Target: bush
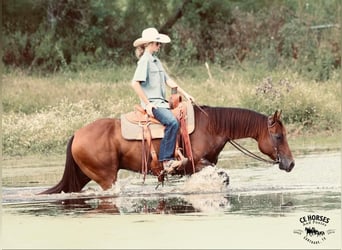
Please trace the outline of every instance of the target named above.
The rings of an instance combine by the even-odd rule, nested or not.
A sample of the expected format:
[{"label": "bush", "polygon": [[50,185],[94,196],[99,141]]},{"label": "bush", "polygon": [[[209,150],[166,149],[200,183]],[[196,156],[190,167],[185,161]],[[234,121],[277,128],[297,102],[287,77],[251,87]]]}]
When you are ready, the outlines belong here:
[{"label": "bush", "polygon": [[299,126],[307,130],[330,130],[339,129],[341,109],[339,99],[341,94],[335,93],[336,96],[331,92],[334,87],[331,85],[323,85],[316,83],[304,84],[306,83],[300,83],[299,80],[291,80],[288,78],[283,78],[278,76],[278,82],[271,77],[266,78],[246,95],[242,96],[242,106],[258,110],[267,114],[271,114],[276,110],[283,110],[283,118],[286,124],[292,124],[296,126]]}]

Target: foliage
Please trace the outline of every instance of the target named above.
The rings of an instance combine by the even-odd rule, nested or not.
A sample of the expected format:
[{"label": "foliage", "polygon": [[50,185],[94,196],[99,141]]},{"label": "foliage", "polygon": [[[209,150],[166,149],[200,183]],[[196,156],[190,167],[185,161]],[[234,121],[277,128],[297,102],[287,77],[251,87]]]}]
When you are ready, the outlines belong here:
[{"label": "foliage", "polygon": [[73,104],[63,99],[56,107],[49,107],[39,112],[30,115],[10,113],[4,117],[4,124],[3,128],[6,132],[11,129],[12,133],[5,133],[3,137],[5,144],[3,150],[4,154],[12,154],[21,155],[26,153],[27,151],[39,153],[48,153],[57,149],[59,154],[63,151],[59,151],[66,144],[68,139],[73,133],[72,127],[79,127],[86,122],[90,122],[94,119],[99,117],[98,112],[98,106],[91,101],[83,101]]},{"label": "foliage", "polygon": [[318,83],[302,84],[298,78],[290,79],[286,74],[285,78],[284,76],[269,77],[264,78],[255,88],[250,90],[249,95],[243,96],[241,105],[253,109],[261,110],[266,113],[270,114],[277,109],[280,110],[284,113],[283,117],[286,124],[291,124],[296,125],[298,129],[321,130],[321,131],[339,129],[340,118],[341,110],[339,98],[341,97],[341,93],[337,88],[330,84],[326,85],[322,85]]},{"label": "foliage", "polygon": [[340,68],[341,63],[340,48],[340,27],[334,25],[339,23],[341,8],[341,0],[318,0],[314,1],[284,0],[275,1],[267,0],[252,1],[222,0],[203,1],[199,0],[180,0],[168,1],[142,0],[144,1],[130,0],[105,1],[89,0],[6,0],[2,2],[3,18],[3,60],[4,64],[47,73],[61,71],[77,71],[85,69],[90,65],[132,64],[135,60],[131,41],[140,36],[142,30],[149,26],[164,27],[173,40],[170,46],[165,46],[163,53],[169,57],[168,61],[184,65],[210,62],[225,67],[250,62],[263,63],[272,70],[288,68],[317,81],[328,81],[336,68]]}]

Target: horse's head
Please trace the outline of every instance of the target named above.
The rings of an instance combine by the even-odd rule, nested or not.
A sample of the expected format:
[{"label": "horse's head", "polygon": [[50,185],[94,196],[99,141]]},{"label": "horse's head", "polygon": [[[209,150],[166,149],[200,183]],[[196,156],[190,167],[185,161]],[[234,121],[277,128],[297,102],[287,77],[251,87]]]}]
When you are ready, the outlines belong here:
[{"label": "horse's head", "polygon": [[279,163],[279,168],[288,172],[292,170],[295,164],[291,151],[288,144],[286,134],[286,130],[282,123],[280,119],[281,112],[276,111],[273,116],[268,117],[268,132],[264,140],[260,140],[258,145],[260,150],[271,158]]}]

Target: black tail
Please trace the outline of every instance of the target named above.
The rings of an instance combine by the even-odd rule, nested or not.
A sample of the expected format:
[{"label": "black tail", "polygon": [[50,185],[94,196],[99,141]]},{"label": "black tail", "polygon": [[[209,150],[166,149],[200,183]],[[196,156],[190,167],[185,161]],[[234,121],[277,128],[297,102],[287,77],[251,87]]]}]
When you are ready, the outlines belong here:
[{"label": "black tail", "polygon": [[90,178],[83,173],[75,161],[72,155],[71,148],[72,143],[74,138],[74,136],[72,136],[67,146],[66,159],[65,168],[64,173],[60,182],[56,185],[45,191],[39,194],[46,194],[61,193],[62,191],[66,193],[73,192],[77,192],[81,191],[84,186],[90,181]]}]

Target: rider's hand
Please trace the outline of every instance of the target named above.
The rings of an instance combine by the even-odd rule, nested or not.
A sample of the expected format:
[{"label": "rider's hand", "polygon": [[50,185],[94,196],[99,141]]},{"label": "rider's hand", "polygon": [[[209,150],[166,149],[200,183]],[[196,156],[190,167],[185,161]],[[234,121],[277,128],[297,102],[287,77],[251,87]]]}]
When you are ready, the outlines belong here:
[{"label": "rider's hand", "polygon": [[154,117],[152,110],[153,108],[157,109],[157,108],[154,104],[150,103],[146,106],[146,111],[149,116]]}]

